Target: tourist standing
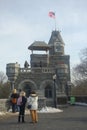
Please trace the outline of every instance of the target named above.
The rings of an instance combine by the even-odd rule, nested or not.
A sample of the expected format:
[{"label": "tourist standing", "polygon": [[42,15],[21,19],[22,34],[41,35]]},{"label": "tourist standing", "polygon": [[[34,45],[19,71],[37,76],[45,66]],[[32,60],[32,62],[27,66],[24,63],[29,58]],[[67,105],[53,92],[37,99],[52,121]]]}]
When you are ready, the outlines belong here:
[{"label": "tourist standing", "polygon": [[25,97],[25,92],[23,91],[21,91],[20,95],[17,101],[17,105],[19,106],[19,113],[18,117],[18,121],[19,123],[22,118],[22,123],[26,122],[25,121],[24,119],[25,115],[25,108],[27,100],[26,95]]},{"label": "tourist standing", "polygon": [[16,89],[13,89],[13,91],[11,95],[11,98],[12,110],[13,113],[17,111],[17,100],[19,96]]},{"label": "tourist standing", "polygon": [[30,112],[30,113],[32,121],[31,123],[37,123],[38,121],[37,108],[38,110],[38,97],[35,91],[32,91],[29,97],[27,103],[28,101],[28,105],[32,105],[31,106],[30,110],[29,108]]}]

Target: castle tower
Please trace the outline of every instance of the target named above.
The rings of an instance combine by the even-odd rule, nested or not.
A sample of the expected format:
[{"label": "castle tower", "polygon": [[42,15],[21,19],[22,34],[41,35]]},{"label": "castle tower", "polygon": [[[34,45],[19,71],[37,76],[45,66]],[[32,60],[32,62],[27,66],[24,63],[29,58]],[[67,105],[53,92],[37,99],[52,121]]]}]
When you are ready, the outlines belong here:
[{"label": "castle tower", "polygon": [[69,55],[65,55],[64,47],[65,45],[60,33],[60,32],[55,30],[55,31],[52,32],[48,45],[50,46],[49,54],[49,58],[50,64],[49,62],[49,67],[53,67],[55,69],[55,73],[57,77],[57,81],[60,94],[61,93],[66,93],[65,90],[66,92],[66,87],[67,81],[70,81],[70,57]]},{"label": "castle tower", "polygon": [[59,31],[53,31],[50,38],[48,45],[50,45],[51,48],[49,52],[50,55],[56,55],[54,54],[59,55],[64,55],[64,45],[65,45]]},{"label": "castle tower", "polygon": [[[32,43],[28,48],[28,49],[32,51],[32,54],[30,55],[31,59],[30,64],[31,64],[31,68],[34,67],[47,67],[48,65],[48,52],[50,48],[50,47],[46,42],[42,41],[36,41]],[[34,51],[39,51],[39,54],[34,54]],[[45,51],[45,54],[40,54],[40,51]]]}]

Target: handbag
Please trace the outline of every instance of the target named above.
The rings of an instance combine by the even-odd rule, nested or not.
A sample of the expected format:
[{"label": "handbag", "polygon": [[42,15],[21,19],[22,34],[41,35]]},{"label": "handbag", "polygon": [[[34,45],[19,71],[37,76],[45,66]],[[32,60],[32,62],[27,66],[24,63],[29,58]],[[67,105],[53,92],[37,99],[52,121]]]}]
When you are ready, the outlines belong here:
[{"label": "handbag", "polygon": [[31,109],[31,105],[28,105],[27,108],[30,109]]}]

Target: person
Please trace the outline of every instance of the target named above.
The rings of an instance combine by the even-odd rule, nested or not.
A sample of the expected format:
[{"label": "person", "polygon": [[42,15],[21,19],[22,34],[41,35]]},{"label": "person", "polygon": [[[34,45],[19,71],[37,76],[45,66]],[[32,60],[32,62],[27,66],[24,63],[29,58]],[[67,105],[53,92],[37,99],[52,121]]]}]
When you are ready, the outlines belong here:
[{"label": "person", "polygon": [[24,91],[21,91],[20,95],[17,101],[17,105],[19,106],[19,113],[18,117],[18,121],[19,123],[22,118],[22,123],[26,122],[25,121],[24,119],[25,113],[25,108],[27,101],[26,95]]},{"label": "person", "polygon": [[12,107],[12,111],[14,114],[17,110],[17,100],[19,96],[16,89],[13,89],[13,91],[11,95],[11,101]]},{"label": "person", "polygon": [[28,105],[32,105],[31,106],[30,110],[29,108],[31,117],[32,122],[30,123],[37,123],[38,121],[37,108],[38,110],[38,97],[35,91],[32,91],[29,97],[28,98],[28,102],[27,100]]},{"label": "person", "polygon": [[24,67],[24,68],[28,68],[29,66],[28,62],[26,61],[25,60]]}]

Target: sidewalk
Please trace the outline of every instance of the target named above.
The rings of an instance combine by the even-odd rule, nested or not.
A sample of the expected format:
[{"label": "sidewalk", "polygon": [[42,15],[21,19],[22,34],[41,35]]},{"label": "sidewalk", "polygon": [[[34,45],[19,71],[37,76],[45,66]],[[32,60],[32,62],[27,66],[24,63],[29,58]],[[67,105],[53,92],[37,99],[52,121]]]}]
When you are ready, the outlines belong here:
[{"label": "sidewalk", "polygon": [[25,117],[26,123],[17,123],[17,114],[11,115],[5,118],[4,116],[4,118],[0,120],[0,129],[3,130],[10,130],[8,129],[13,130],[86,130],[87,128],[87,107],[79,106],[70,106],[66,108],[63,108],[63,112],[57,113],[38,113],[39,117],[39,122],[35,124],[31,124],[30,121],[31,121],[30,119],[30,115],[28,114],[27,113]]}]

